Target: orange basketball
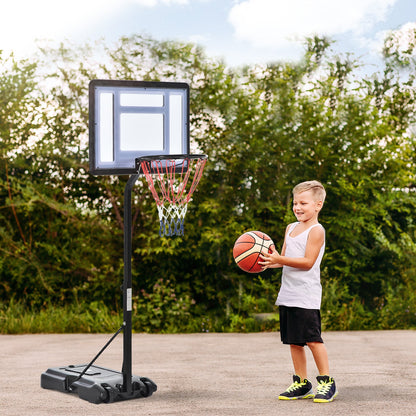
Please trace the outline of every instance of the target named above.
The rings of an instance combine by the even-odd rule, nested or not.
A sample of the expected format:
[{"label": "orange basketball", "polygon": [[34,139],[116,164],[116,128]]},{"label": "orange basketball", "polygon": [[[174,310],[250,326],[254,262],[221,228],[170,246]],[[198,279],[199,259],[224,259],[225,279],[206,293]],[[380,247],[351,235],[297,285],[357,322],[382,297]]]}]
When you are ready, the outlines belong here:
[{"label": "orange basketball", "polygon": [[263,271],[262,266],[257,263],[262,260],[259,257],[261,253],[272,253],[272,247],[274,247],[274,243],[268,235],[260,231],[250,231],[241,235],[235,242],[233,250],[233,257],[239,267],[243,270],[250,273],[258,273]]}]

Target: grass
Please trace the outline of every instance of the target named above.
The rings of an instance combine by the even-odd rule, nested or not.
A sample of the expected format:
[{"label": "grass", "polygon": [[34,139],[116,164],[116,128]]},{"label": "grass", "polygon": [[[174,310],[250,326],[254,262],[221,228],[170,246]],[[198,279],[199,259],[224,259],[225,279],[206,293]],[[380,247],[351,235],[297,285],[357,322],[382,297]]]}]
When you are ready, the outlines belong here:
[{"label": "grass", "polygon": [[47,306],[37,311],[33,311],[18,303],[11,302],[8,306],[0,305],[0,334],[7,334],[36,333],[110,333],[115,331],[122,324],[122,316],[117,313],[111,311],[103,304],[94,302],[87,306],[75,305],[71,305],[60,307]]},{"label": "grass", "polygon": [[[196,316],[191,312],[191,304],[189,300],[170,296],[154,297],[148,296],[134,303],[132,320],[134,332],[161,333],[218,332],[245,332],[278,331],[280,326],[278,315],[274,313],[232,313],[227,316],[212,315]],[[31,308],[12,299],[9,303],[0,303],[0,334],[49,333],[113,333],[121,326],[123,319],[121,311],[113,311],[102,302],[85,302],[61,306],[48,304],[39,309]],[[328,288],[322,307],[322,325],[324,331],[351,330],[416,329],[416,293],[399,287],[389,292],[384,303],[374,310],[369,310],[357,299],[344,296],[340,287],[336,285]]]}]

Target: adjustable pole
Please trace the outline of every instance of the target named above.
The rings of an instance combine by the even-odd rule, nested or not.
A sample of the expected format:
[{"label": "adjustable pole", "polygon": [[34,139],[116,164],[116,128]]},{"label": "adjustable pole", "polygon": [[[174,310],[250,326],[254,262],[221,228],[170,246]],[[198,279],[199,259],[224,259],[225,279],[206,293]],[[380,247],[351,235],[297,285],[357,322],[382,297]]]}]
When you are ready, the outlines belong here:
[{"label": "adjustable pole", "polygon": [[125,187],[124,200],[124,270],[123,293],[123,323],[124,327],[123,334],[123,361],[122,370],[124,391],[129,394],[133,394],[132,381],[132,275],[131,271],[132,249],[132,219],[131,196],[133,187],[139,176],[138,174],[132,174],[129,178]]}]

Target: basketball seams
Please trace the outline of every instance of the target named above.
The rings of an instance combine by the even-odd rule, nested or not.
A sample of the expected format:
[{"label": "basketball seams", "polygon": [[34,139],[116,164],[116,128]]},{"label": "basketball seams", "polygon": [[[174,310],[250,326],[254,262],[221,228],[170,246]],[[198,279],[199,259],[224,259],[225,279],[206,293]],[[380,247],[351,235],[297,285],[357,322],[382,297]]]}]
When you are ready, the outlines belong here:
[{"label": "basketball seams", "polygon": [[258,261],[260,256],[260,252],[259,254],[258,252],[256,260],[254,262],[250,268],[249,271],[251,272],[252,269],[257,265],[258,265]]},{"label": "basketball seams", "polygon": [[[253,268],[258,262],[260,255],[260,254],[264,252],[263,248],[264,249],[268,252],[270,248],[273,244],[272,240],[269,240],[261,239],[257,236],[259,241],[262,243],[258,242],[252,244],[254,245],[249,249],[235,258],[235,260],[237,264],[241,261],[254,254],[258,254],[254,261],[249,270],[252,270]],[[250,242],[243,242],[237,243],[237,245],[241,243],[242,244],[250,244]],[[260,246],[260,253],[258,247],[258,246]],[[269,244],[264,244],[265,242]]]},{"label": "basketball seams", "polygon": [[258,254],[258,248],[255,247],[261,244],[254,244],[252,248],[244,252],[236,257],[235,260],[238,263],[242,260],[249,256],[253,254]]},{"label": "basketball seams", "polygon": [[262,245],[263,245],[264,241],[265,241],[264,234],[261,236],[260,236],[255,232],[251,231],[246,233],[247,234],[253,237],[255,241],[255,243]]},{"label": "basketball seams", "polygon": [[239,237],[235,243],[233,251],[243,251],[242,253],[235,256],[234,258],[239,267],[250,273],[258,273],[263,270],[257,270],[261,267],[258,264],[261,254],[265,252],[269,252],[271,246],[275,246],[272,240],[268,235],[258,231],[249,231]]},{"label": "basketball seams", "polygon": [[[260,256],[263,252],[263,249],[266,249],[266,252],[268,252],[270,247],[273,243],[271,240],[266,240],[263,238],[261,244],[257,244],[261,246],[260,251],[261,252],[257,252],[258,254],[256,259],[252,265],[249,270],[251,271],[258,263]],[[263,243],[266,241],[269,243],[268,246],[267,246]]]}]

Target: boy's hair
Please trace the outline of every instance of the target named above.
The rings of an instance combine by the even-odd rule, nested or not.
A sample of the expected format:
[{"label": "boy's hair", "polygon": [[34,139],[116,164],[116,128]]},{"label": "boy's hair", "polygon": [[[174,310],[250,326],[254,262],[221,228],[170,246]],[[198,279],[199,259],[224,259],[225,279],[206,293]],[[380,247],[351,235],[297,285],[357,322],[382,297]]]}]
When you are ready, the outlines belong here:
[{"label": "boy's hair", "polygon": [[323,204],[326,196],[326,192],[323,185],[319,182],[315,180],[312,181],[308,181],[300,183],[293,188],[293,195],[303,192],[308,191],[312,191],[313,197],[314,197],[316,201],[322,201]]}]

